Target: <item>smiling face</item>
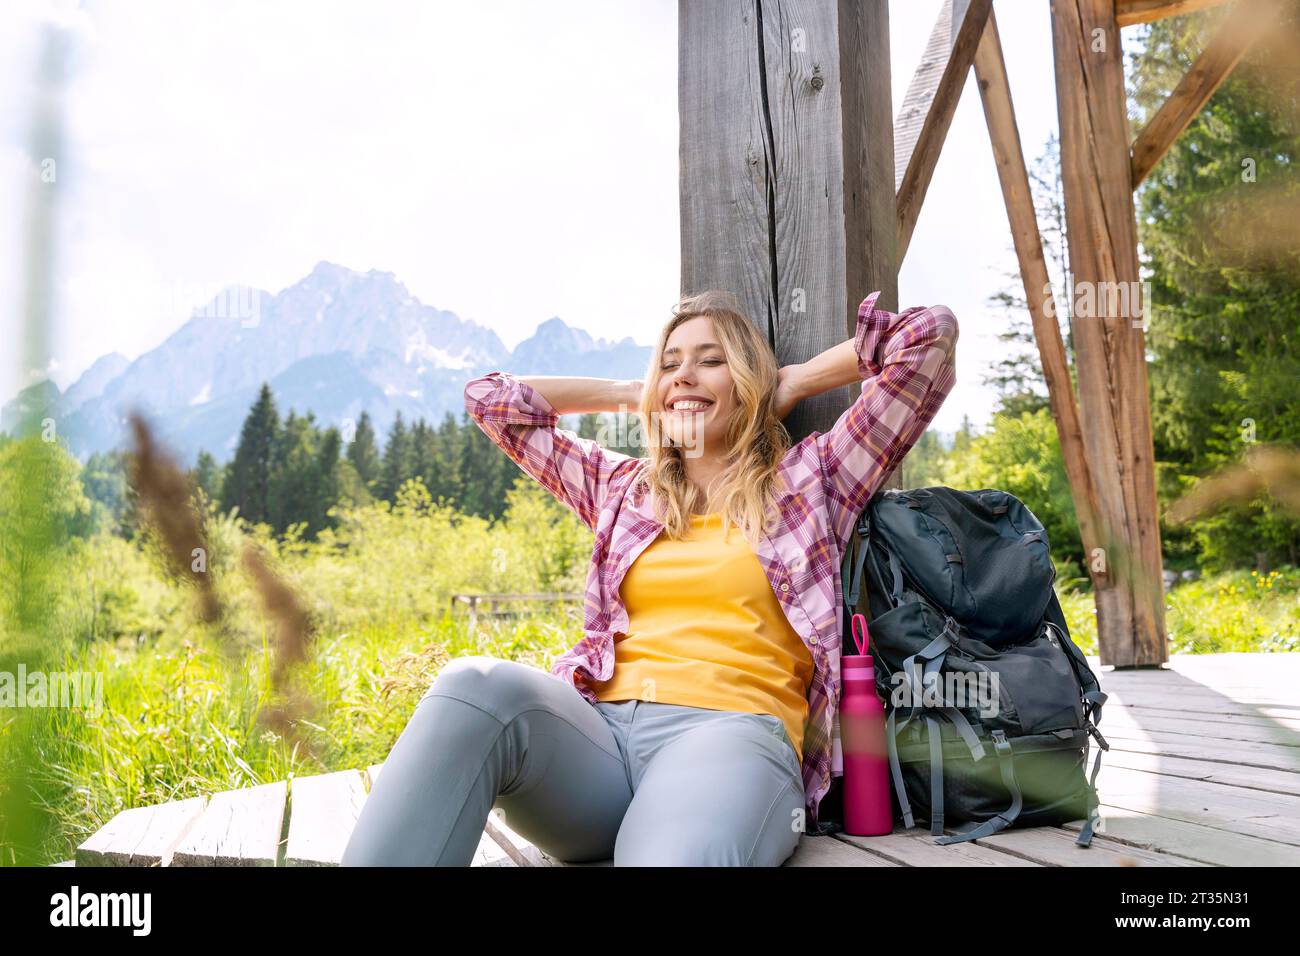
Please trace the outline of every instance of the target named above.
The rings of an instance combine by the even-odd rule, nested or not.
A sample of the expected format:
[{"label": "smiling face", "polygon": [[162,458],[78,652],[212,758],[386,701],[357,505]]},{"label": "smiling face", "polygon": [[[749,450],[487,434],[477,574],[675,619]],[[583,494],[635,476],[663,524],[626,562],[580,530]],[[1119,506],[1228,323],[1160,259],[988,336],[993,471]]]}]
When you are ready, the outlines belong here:
[{"label": "smiling face", "polygon": [[[664,434],[686,447],[688,454],[715,454],[723,450],[727,425],[736,407],[734,386],[726,355],[714,332],[712,318],[701,315],[684,321],[671,332],[665,345],[657,387],[657,402]],[[686,399],[698,399],[694,404]]]}]

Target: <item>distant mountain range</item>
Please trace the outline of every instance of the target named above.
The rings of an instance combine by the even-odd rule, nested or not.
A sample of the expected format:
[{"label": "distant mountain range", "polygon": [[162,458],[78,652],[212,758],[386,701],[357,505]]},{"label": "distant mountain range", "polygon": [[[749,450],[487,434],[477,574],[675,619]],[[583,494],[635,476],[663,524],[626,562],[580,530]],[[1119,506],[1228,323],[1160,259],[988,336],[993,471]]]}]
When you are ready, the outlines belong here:
[{"label": "distant mountain range", "polygon": [[128,411],[139,408],[156,424],[163,439],[188,464],[204,449],[222,462],[233,456],[242,423],[263,381],[270,384],[280,413],[313,411],[319,423],[341,425],[367,411],[380,435],[386,435],[398,411],[408,423],[422,417],[436,425],[448,411],[459,417],[463,409],[463,385],[471,378],[496,368],[526,374],[638,378],[645,374],[651,350],[627,337],[612,343],[551,317],[511,352],[493,330],[417,301],[391,272],[358,272],[322,260],[305,278],[275,295],[246,289],[227,289],[156,348],[131,361],[116,353],[101,357],[63,393],[48,379],[27,387],[0,410],[0,429],[12,434],[30,407],[52,407],[59,434],[78,457],[125,446]]}]

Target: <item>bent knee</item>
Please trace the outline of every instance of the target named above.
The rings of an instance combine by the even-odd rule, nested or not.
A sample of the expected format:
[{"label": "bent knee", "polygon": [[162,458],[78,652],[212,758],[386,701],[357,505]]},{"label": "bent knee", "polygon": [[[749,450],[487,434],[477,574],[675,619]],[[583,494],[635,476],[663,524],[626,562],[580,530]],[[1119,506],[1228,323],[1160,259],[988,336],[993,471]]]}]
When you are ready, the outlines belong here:
[{"label": "bent knee", "polygon": [[538,679],[547,679],[548,675],[523,663],[482,655],[471,655],[452,659],[434,679],[424,696],[443,696],[452,697],[479,706],[505,720],[533,704],[537,697]]}]

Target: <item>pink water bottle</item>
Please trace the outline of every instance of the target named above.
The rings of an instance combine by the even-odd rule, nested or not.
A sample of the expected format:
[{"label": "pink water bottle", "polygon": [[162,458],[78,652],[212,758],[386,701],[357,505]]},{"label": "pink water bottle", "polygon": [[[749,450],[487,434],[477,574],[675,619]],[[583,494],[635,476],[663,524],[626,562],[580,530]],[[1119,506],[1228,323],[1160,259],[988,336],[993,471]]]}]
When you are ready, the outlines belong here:
[{"label": "pink water bottle", "polygon": [[893,829],[885,713],[876,689],[873,659],[868,653],[869,641],[866,618],[861,614],[852,614],[851,626],[858,655],[844,655],[841,659],[842,694],[839,713],[843,766],[843,803],[844,829],[847,834],[865,836],[890,834]]}]

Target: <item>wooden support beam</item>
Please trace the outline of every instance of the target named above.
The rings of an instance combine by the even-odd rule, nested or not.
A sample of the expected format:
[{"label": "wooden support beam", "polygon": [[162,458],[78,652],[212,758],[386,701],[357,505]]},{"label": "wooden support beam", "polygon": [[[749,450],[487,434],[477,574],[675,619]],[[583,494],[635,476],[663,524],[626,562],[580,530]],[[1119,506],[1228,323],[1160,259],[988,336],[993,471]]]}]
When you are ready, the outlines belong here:
[{"label": "wooden support beam", "polygon": [[1113,0],[1052,0],[1051,12],[1066,222],[1074,284],[1071,314],[1083,437],[1092,469],[1106,542],[1104,558],[1116,585],[1096,592],[1101,663],[1119,666],[1155,665],[1168,660],[1147,370],[1145,362],[1143,289],[1138,268],[1136,227],[1129,159],[1129,138],[1121,43]]},{"label": "wooden support beam", "polygon": [[985,24],[992,8],[992,0],[945,0],[926,48],[895,122],[895,152],[897,227],[897,262],[903,260]]},{"label": "wooden support beam", "polygon": [[1115,18],[1119,27],[1147,23],[1170,17],[1194,12],[1222,4],[1228,0],[1115,0]]},{"label": "wooden support beam", "polygon": [[963,17],[967,5],[964,0],[957,0],[961,7],[954,11],[954,0],[943,0],[926,45],[914,70],[898,112],[894,119],[894,154],[895,192],[900,188],[907,169],[949,58],[955,33],[953,25],[954,12]]},{"label": "wooden support beam", "polygon": [[[1029,179],[1024,159],[994,13],[990,11],[973,61],[975,71],[1036,340],[1079,525],[1085,557],[1104,544],[1100,529],[1096,493],[1086,456],[1074,390],[1056,313],[1056,305],[1044,256]],[[1099,590],[1113,583],[1103,567],[1087,561],[1094,587]]]},{"label": "wooden support beam", "polygon": [[1138,135],[1131,149],[1131,181],[1133,190],[1137,188],[1240,60],[1254,41],[1275,23],[1276,4],[1265,0],[1240,0],[1218,28],[1204,50],[1144,129]]},{"label": "wooden support beam", "polygon": [[[792,7],[769,0],[679,0],[679,56],[681,291],[733,290],[747,314],[764,329],[781,365],[805,361],[847,338],[855,328],[857,308],[865,294],[881,289],[880,308],[897,309],[892,104],[890,89],[888,3],[884,0],[832,0]],[[828,431],[859,391],[846,385],[800,403],[784,422],[795,442],[815,430]]]}]

